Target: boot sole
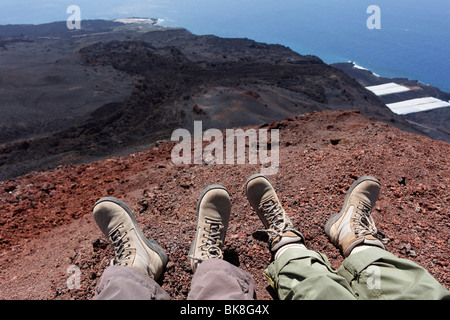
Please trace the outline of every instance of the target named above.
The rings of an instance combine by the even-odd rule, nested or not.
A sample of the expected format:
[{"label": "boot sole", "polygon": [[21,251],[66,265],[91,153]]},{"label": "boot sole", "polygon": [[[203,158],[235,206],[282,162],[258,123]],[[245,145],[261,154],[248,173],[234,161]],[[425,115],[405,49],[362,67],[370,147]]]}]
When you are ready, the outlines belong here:
[{"label": "boot sole", "polygon": [[357,180],[352,184],[348,190],[344,200],[344,203],[340,212],[332,214],[331,216],[326,223],[324,228],[326,233],[329,238],[331,238],[330,233],[331,228],[340,218],[346,212],[345,209],[347,205],[350,195],[356,187],[357,186],[361,183],[367,181],[371,181],[379,183],[379,182],[376,178],[369,176],[363,176]]},{"label": "boot sole", "polygon": [[132,211],[125,203],[116,198],[112,197],[105,197],[100,199],[95,203],[94,207],[99,204],[103,202],[112,202],[118,205],[124,209],[132,221],[134,226],[137,231],[139,236],[143,239],[145,243],[152,251],[156,252],[161,259],[164,267],[168,264],[168,256],[163,249],[155,240],[151,239],[150,240],[145,237],[140,229]]}]

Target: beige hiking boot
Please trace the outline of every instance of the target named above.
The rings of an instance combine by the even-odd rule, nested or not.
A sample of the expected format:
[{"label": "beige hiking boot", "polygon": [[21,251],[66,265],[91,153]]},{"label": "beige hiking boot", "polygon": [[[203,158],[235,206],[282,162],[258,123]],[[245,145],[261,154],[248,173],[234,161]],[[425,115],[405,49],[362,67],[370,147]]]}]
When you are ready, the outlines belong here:
[{"label": "beige hiking boot", "polygon": [[132,212],[125,203],[115,198],[110,197],[106,197],[98,200],[94,206],[93,211],[94,217],[99,227],[111,244],[115,252],[114,264],[116,265],[132,267],[156,280],[161,276],[168,261],[168,256],[160,246],[153,240],[146,239],[142,233]]},{"label": "beige hiking boot", "polygon": [[212,185],[204,189],[197,203],[197,230],[189,252],[188,259],[190,263],[192,271],[195,272],[199,264],[206,259],[215,258],[223,259],[222,250],[228,226],[231,209],[231,203],[228,191],[222,185]]},{"label": "beige hiking boot", "polygon": [[272,185],[267,177],[261,174],[254,174],[246,181],[246,194],[249,202],[258,215],[264,226],[269,238],[269,248],[274,254],[278,249],[287,244],[298,243],[304,244],[305,243],[303,235],[299,231],[295,230],[293,224],[283,209],[275,191]]},{"label": "beige hiking boot", "polygon": [[371,211],[378,198],[380,190],[380,183],[375,177],[365,176],[360,178],[351,185],[346,195],[343,206],[341,211],[332,215],[327,222],[325,226],[325,231],[333,244],[340,248],[346,258],[357,245],[366,245],[375,246],[386,249],[380,238],[373,219],[371,215]]}]

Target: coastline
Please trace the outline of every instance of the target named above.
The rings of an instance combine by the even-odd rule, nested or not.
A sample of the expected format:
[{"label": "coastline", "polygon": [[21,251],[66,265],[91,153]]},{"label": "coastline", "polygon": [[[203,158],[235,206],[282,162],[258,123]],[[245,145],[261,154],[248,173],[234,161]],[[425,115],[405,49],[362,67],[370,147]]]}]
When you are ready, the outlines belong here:
[{"label": "coastline", "polygon": [[371,73],[375,76],[381,78],[381,75],[379,75],[366,68],[359,65],[354,61],[349,60],[347,63],[352,64],[353,64],[353,68],[354,68],[370,72]]},{"label": "coastline", "polygon": [[329,64],[341,70],[354,79],[361,85],[367,89],[371,89],[385,85],[398,86],[399,90],[394,89],[392,93],[383,94],[378,96],[393,112],[398,114],[404,118],[411,124],[417,128],[425,132],[434,139],[441,140],[450,143],[450,93],[442,91],[440,88],[421,83],[419,80],[411,80],[407,78],[390,78],[379,75],[366,68],[359,65],[352,61],[348,62]]},{"label": "coastline", "polygon": [[[430,95],[437,98],[447,101],[450,101],[450,92],[447,92],[438,87],[425,83],[423,83],[419,80],[415,79],[411,79],[403,77],[388,77],[375,73],[371,70],[360,65],[353,61],[348,61],[347,62],[335,63],[328,64],[339,69],[345,72],[349,75],[356,79],[359,83],[365,87],[370,86],[391,82],[394,82],[399,84],[404,85],[412,89],[416,89],[420,88]],[[431,91],[427,90],[427,88],[433,89]]]}]

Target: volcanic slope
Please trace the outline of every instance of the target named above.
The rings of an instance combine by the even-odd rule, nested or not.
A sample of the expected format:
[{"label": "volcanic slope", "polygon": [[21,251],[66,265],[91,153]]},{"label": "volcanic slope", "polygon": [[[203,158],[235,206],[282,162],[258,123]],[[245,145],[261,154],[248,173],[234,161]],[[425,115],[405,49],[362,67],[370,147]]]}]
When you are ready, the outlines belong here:
[{"label": "volcanic slope", "polygon": [[[204,187],[213,183],[223,184],[231,193],[232,212],[224,248],[224,258],[252,274],[255,279],[257,299],[272,299],[262,272],[271,259],[263,233],[257,231],[264,227],[246,200],[244,188],[246,179],[252,174],[261,171],[260,165],[238,164],[216,165],[174,165],[170,158],[174,142],[164,142],[145,151],[102,160],[77,166],[64,165],[48,172],[33,172],[16,179],[0,182],[0,282],[0,299],[91,299],[100,276],[113,257],[113,252],[92,217],[92,207],[97,199],[104,196],[115,196],[128,203],[134,212],[145,236],[156,239],[169,255],[167,270],[160,283],[173,299],[186,299],[193,276],[186,258],[196,227],[196,202]],[[340,209],[347,189],[359,176],[372,175],[379,179],[382,187],[380,197],[372,212],[379,230],[388,238],[387,249],[396,255],[416,262],[428,270],[445,287],[450,288],[449,203],[449,144],[402,131],[388,124],[370,119],[358,111],[323,111],[306,114],[251,128],[279,129],[280,138],[279,169],[277,174],[270,176],[285,209],[295,225],[305,236],[307,248],[325,253],[333,266],[338,268],[343,259],[338,249],[331,244],[322,229],[329,216]],[[80,285],[78,289],[67,285],[75,267],[79,267]]]},{"label": "volcanic slope", "polygon": [[[184,29],[159,29],[127,37],[122,29],[119,39],[114,39],[115,32],[108,32],[104,41],[100,41],[103,34],[95,34],[96,42],[85,40],[86,45],[70,55],[71,67],[79,64],[86,73],[92,70],[108,72],[120,75],[122,95],[129,80],[135,80],[128,96],[119,100],[119,95],[111,96],[111,101],[83,116],[84,121],[63,129],[49,134],[40,133],[37,137],[0,145],[0,180],[22,175],[33,170],[44,170],[68,163],[84,163],[110,156],[143,150],[156,141],[170,138],[171,132],[180,127],[191,130],[194,120],[201,120],[204,128],[230,128],[239,126],[256,125],[319,110],[355,109],[372,118],[391,123],[405,130],[415,131],[401,118],[391,112],[381,100],[343,72],[324,63],[318,57],[301,55],[284,46],[263,44],[247,39],[225,39],[214,36],[197,36]],[[108,81],[101,84],[101,88],[114,87],[115,78],[105,74]],[[72,98],[78,96],[71,93]]]}]

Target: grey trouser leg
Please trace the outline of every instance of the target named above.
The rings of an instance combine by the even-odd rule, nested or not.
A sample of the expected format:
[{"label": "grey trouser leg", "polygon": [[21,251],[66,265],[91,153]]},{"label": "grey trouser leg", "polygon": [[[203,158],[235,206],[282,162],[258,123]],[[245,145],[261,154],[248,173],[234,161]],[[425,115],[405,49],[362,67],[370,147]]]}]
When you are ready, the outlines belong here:
[{"label": "grey trouser leg", "polygon": [[254,279],[250,274],[223,260],[219,259],[208,259],[201,263],[193,277],[192,281],[191,290],[188,296],[188,300],[232,300],[236,299],[243,300],[249,300],[254,299],[255,295],[254,289],[255,289]]},{"label": "grey trouser leg", "polygon": [[[189,300],[206,300],[210,299],[223,300],[239,299],[242,300],[249,300],[254,298],[254,281],[251,275],[229,263],[220,259],[209,259],[200,264],[192,280],[191,290],[188,296]],[[153,279],[130,267],[116,266],[110,266],[104,272],[99,281],[95,290],[95,299],[102,300],[170,300],[169,296]]]},{"label": "grey trouser leg", "polygon": [[95,291],[95,299],[100,300],[169,300],[170,298],[168,294],[156,283],[156,281],[131,267],[119,266],[109,266],[104,272],[97,285]]}]

